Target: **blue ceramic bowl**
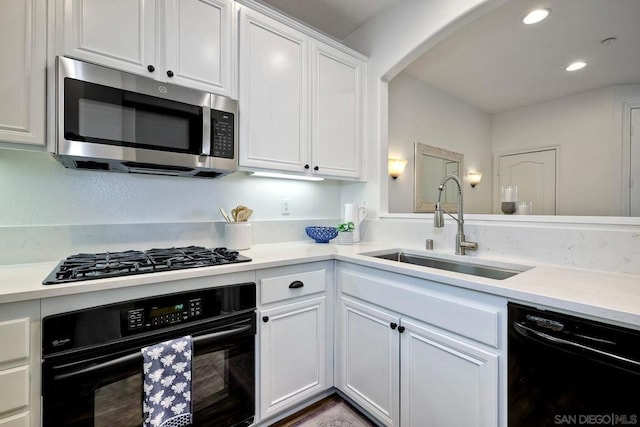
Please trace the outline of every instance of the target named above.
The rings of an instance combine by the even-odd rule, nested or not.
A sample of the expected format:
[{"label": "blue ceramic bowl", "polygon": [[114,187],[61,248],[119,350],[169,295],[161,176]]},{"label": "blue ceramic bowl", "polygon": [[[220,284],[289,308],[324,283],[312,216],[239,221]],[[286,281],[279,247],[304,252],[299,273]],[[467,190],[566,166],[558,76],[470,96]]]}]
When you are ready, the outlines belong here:
[{"label": "blue ceramic bowl", "polygon": [[338,235],[338,231],[335,227],[319,226],[310,226],[305,228],[306,234],[310,237],[315,240],[316,243],[327,243]]}]

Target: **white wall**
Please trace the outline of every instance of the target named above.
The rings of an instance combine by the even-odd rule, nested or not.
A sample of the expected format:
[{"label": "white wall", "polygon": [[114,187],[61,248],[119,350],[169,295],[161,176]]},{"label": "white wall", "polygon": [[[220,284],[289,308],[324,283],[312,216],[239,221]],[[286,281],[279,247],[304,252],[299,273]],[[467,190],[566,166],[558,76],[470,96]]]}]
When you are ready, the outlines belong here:
[{"label": "white wall", "polygon": [[369,142],[367,152],[367,184],[354,184],[343,187],[343,199],[366,200],[370,208],[370,217],[375,218],[381,211],[387,211],[388,178],[386,174],[387,166],[387,138],[388,92],[386,83],[427,50],[445,36],[488,9],[497,6],[507,0],[400,0],[392,6],[375,16],[344,40],[347,45],[369,57],[367,68],[367,138]]},{"label": "white wall", "polygon": [[[335,181],[308,182],[248,177],[242,172],[214,180],[72,170],[66,169],[47,153],[7,150],[0,150],[0,227],[33,225],[175,223],[223,221],[218,210],[221,205],[228,211],[240,203],[254,209],[251,221],[317,219],[336,219],[340,217],[340,183]],[[280,212],[282,199],[288,199],[291,214],[283,217]]]},{"label": "white wall", "polygon": [[623,216],[623,180],[622,176],[623,152],[622,140],[616,137],[617,129],[622,127],[621,116],[615,114],[616,109],[622,102],[618,97],[616,87],[608,87],[548,102],[510,110],[493,116],[493,150],[497,154],[548,147],[558,147],[558,170],[557,215]]},{"label": "white wall", "polygon": [[414,143],[417,142],[464,154],[463,170],[461,174],[464,179],[468,170],[484,171],[483,179],[480,185],[473,189],[465,182],[463,187],[465,206],[465,212],[478,213],[490,213],[492,192],[491,116],[484,112],[420,81],[405,73],[401,73],[389,82],[389,116],[388,137],[389,157],[409,159],[404,173],[396,180],[389,179],[389,213],[408,213],[413,212],[414,165]]}]

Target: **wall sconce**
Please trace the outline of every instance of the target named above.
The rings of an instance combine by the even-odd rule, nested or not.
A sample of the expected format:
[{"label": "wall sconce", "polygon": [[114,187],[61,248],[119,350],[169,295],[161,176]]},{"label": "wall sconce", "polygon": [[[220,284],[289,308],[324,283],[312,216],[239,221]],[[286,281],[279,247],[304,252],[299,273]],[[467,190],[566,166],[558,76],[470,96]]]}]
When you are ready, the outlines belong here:
[{"label": "wall sconce", "polygon": [[469,172],[468,173],[468,180],[472,188],[473,188],[480,183],[482,176],[482,172],[471,171]]},{"label": "wall sconce", "polygon": [[388,158],[388,168],[389,174],[394,180],[403,173],[406,165],[409,161],[402,159],[396,159]]}]

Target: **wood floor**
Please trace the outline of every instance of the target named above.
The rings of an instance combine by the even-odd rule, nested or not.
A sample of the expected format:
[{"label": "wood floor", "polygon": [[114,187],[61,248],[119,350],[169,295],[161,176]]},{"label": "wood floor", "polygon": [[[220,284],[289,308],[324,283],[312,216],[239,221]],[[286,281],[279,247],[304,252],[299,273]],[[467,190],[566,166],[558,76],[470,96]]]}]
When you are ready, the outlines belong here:
[{"label": "wood floor", "polygon": [[376,425],[354,407],[336,394],[334,394],[272,425],[271,427],[374,427]]}]

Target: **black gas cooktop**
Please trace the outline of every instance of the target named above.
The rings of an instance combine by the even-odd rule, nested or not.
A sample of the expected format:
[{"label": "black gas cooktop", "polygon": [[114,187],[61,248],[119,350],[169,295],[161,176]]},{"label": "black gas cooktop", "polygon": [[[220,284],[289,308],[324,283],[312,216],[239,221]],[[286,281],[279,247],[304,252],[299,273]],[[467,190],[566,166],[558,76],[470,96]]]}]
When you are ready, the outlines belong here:
[{"label": "black gas cooktop", "polygon": [[154,249],[143,251],[134,250],[88,254],[83,253],[69,256],[56,267],[43,282],[44,285],[67,283],[87,280],[175,270],[222,265],[251,261],[251,259],[236,252],[223,247],[208,249],[197,246],[187,246],[189,247]]}]

